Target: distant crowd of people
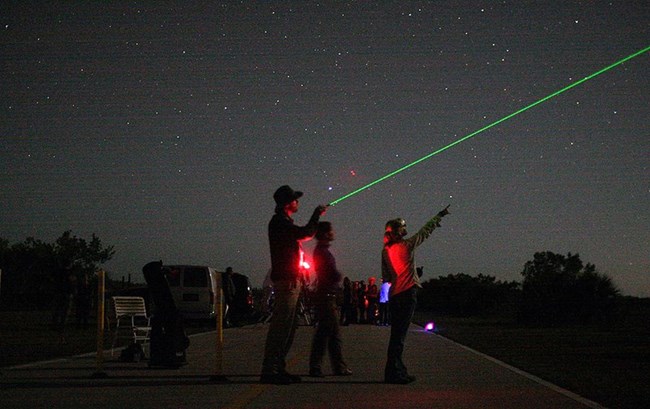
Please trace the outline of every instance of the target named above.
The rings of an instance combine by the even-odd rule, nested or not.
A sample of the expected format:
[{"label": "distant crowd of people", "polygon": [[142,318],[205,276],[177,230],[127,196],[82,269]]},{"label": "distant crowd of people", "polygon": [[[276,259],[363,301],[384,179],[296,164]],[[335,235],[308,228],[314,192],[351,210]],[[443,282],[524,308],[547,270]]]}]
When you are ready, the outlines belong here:
[{"label": "distant crowd of people", "polygon": [[386,326],[390,324],[388,304],[389,297],[390,283],[381,279],[381,283],[378,288],[375,277],[370,277],[367,285],[363,280],[359,281],[352,281],[346,276],[343,281],[342,299],[340,310],[340,324],[346,326],[352,324],[370,324]]}]

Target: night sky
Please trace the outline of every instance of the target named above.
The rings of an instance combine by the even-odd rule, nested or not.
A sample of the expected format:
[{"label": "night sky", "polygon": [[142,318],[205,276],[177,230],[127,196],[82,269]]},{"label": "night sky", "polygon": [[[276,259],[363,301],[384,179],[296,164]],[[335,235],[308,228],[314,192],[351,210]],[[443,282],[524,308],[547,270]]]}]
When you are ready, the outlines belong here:
[{"label": "night sky", "polygon": [[[199,2],[127,1],[28,2],[4,1],[0,7],[0,116],[0,236],[15,244],[30,236],[51,243],[66,230],[88,239],[94,232],[105,245],[115,245],[116,255],[105,267],[114,280],[130,274],[140,281],[142,265],[161,258],[165,264],[205,264],[250,275],[253,286],[260,286],[270,264],[266,227],[274,210],[273,191],[284,183],[305,193],[295,222],[305,225],[315,206],[330,202],[650,45],[650,4],[646,1],[562,1]],[[650,51],[514,117],[329,208],[323,219],[333,222],[338,238],[331,247],[341,271],[354,280],[380,275],[380,256],[384,223],[393,217],[405,217],[411,234],[449,203],[451,213],[416,253],[416,264],[424,266],[425,280],[448,274],[493,275],[499,280],[520,281],[524,263],[537,252],[574,253],[611,277],[625,295],[650,296]]]}]

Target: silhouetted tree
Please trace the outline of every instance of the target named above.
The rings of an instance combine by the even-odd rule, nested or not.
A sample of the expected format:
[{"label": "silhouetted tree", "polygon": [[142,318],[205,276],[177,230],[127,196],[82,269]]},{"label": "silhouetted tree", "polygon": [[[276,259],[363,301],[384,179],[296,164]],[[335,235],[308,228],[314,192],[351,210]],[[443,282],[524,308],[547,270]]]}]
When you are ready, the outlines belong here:
[{"label": "silhouetted tree", "polygon": [[610,278],[597,272],[594,265],[589,263],[583,264],[578,254],[573,255],[569,253],[565,256],[546,251],[535,253],[533,260],[526,262],[521,274],[524,278],[522,285],[522,298],[519,313],[520,318],[524,323],[541,324],[588,323],[604,317],[611,311],[615,297],[619,294]]},{"label": "silhouetted tree", "polygon": [[48,308],[55,286],[56,276],[64,267],[77,277],[93,274],[100,265],[111,259],[115,252],[113,246],[104,247],[99,238],[93,234],[89,242],[72,234],[71,231],[66,231],[53,243],[48,243],[29,237],[23,242],[12,245],[6,240],[0,238],[0,268],[2,268],[2,291],[1,298],[3,305],[13,307],[34,307],[39,309]]},{"label": "silhouetted tree", "polygon": [[421,310],[430,310],[435,312],[461,316],[491,315],[497,313],[513,304],[518,295],[518,283],[497,281],[495,277],[479,274],[476,278],[465,274],[446,275],[423,283],[423,289],[420,293],[418,303]]}]

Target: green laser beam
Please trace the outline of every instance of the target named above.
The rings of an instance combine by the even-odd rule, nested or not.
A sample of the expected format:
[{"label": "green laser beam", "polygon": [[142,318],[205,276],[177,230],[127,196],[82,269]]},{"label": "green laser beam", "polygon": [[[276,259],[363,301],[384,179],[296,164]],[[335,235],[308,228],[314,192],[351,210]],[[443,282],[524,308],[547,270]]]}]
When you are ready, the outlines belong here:
[{"label": "green laser beam", "polygon": [[329,206],[333,206],[346,199],[371,187],[438,154],[473,137],[530,109],[575,87],[640,55],[649,51],[650,45],[608,66],[597,71],[590,75],[544,97],[504,117],[469,134],[449,144],[387,174],[329,203]]}]

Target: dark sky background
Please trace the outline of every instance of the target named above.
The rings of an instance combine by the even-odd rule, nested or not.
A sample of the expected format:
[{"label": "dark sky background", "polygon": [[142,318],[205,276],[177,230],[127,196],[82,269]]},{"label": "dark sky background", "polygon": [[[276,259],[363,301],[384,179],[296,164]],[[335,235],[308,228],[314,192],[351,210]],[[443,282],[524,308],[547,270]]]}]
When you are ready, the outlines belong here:
[{"label": "dark sky background", "polygon": [[[270,263],[266,228],[274,207],[272,193],[283,183],[305,192],[295,222],[305,224],[316,205],[329,202],[650,45],[650,4],[646,1],[562,1],[228,2],[103,1],[49,2],[4,1],[0,7],[1,98],[0,105],[0,236],[14,243],[31,236],[50,243],[67,230],[87,239],[94,233],[107,245],[115,245],[116,256],[105,266],[113,279],[130,274],[141,281],[141,267],[148,262],[205,264],[248,274],[254,286],[260,286]],[[575,253],[612,278],[625,295],[650,296],[650,55],[649,51],[330,208],[323,219],[333,221],[338,237],[332,248],[340,269],[354,280],[380,275],[380,252],[385,221],[404,216],[412,233],[448,203],[452,214],[417,251],[416,263],[425,267],[425,280],[447,274],[492,275],[500,280],[521,281],[522,266],[537,252]]]}]

